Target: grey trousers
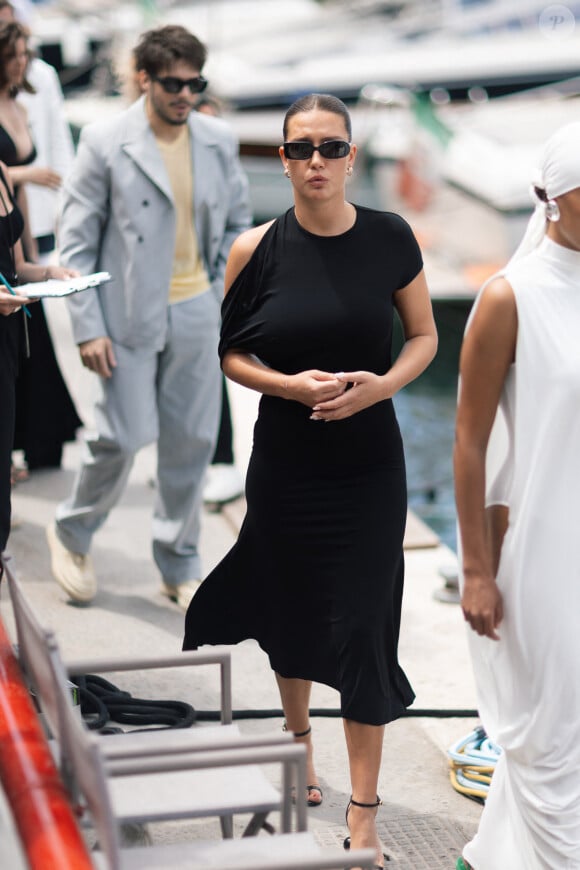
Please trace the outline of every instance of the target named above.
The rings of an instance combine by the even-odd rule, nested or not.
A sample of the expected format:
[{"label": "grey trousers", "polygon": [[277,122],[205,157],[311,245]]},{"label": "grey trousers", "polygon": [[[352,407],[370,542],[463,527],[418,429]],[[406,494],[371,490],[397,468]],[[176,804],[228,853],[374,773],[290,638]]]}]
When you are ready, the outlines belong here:
[{"label": "grey trousers", "polygon": [[175,585],[202,576],[198,547],[204,475],[216,442],[221,396],[221,377],[217,352],[220,313],[214,294],[209,291],[190,300],[168,307],[166,343],[162,351],[113,345],[117,364],[111,379],[99,379],[101,393],[95,408],[95,433],[87,434],[82,462],[71,497],[58,506],[56,516],[58,536],[69,551],[85,554],[89,551],[93,534],[100,528],[123,493],[137,450],[157,440],[157,491],[153,524],[153,556],[165,582]]}]

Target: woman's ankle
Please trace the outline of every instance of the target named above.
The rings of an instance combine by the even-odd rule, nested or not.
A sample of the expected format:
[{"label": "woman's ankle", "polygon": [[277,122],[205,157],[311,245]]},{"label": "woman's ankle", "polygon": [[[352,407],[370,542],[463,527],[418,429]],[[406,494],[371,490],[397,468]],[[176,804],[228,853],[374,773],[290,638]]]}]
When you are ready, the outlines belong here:
[{"label": "woman's ankle", "polygon": [[282,728],[283,731],[292,733],[293,737],[297,741],[304,739],[305,740],[310,737],[312,732],[312,728],[309,723],[304,729],[292,730],[284,721]]},{"label": "woman's ankle", "polygon": [[376,848],[376,866],[383,867],[384,856],[376,825],[377,806],[361,807],[351,802],[347,818],[347,825],[349,830],[350,840],[350,848]]}]

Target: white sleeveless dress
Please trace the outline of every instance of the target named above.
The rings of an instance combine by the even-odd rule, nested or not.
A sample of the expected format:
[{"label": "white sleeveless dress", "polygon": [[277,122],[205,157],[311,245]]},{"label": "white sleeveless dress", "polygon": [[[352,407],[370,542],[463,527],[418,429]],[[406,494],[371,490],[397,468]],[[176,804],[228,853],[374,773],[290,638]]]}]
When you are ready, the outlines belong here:
[{"label": "white sleeveless dress", "polygon": [[504,599],[505,615],[499,631],[502,640],[495,642],[468,631],[482,722],[490,737],[503,748],[476,836],[464,849],[464,858],[477,870],[580,870],[580,253],[564,248],[545,237],[538,249],[506,268],[505,276],[514,290],[518,317],[516,359],[505,385],[500,408],[507,451],[500,475],[489,480],[488,503],[507,503],[511,520],[503,545],[497,580]]}]

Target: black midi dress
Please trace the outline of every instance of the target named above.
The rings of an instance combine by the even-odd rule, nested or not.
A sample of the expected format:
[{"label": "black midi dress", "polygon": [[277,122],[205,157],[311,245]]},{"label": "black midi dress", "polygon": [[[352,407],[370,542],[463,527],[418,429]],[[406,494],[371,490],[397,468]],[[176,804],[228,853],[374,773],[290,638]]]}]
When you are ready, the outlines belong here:
[{"label": "black midi dress", "polygon": [[[32,316],[27,323],[30,351],[30,355],[22,357],[16,384],[16,416],[13,449],[22,450],[29,470],[61,466],[63,443],[75,441],[77,430],[83,425],[60,370],[42,302],[38,301],[34,307]],[[28,165],[36,159],[37,153],[34,147],[26,158],[19,159],[14,141],[4,127],[0,124],[0,160],[10,167]],[[30,252],[24,251],[25,259],[30,259]]]},{"label": "black midi dress", "polygon": [[[407,510],[404,452],[392,401],[387,399],[345,420],[327,423],[309,420],[312,410],[298,402],[262,395],[246,482],[247,513],[236,544],[199,587],[186,616],[184,650],[207,644],[231,644],[254,637],[269,656],[272,668],[283,677],[314,680],[339,690],[342,717],[377,726],[397,718],[415,698],[397,656],[403,585],[403,537]],[[409,225],[398,215],[357,207],[354,227],[340,236],[324,237],[311,234],[298,225],[293,208],[273,223],[224,299],[221,356],[231,347],[256,355],[264,364],[289,375],[311,369],[333,372],[363,370],[383,374],[390,368],[394,294],[413,280],[422,268],[421,254]]]},{"label": "black midi dress", "polygon": [[[5,316],[0,314],[0,555],[5,548],[10,531],[11,459],[14,432],[16,408],[16,382],[20,358],[20,344],[24,311]],[[16,281],[14,253],[14,246],[22,234],[24,226],[23,217],[13,198],[9,194],[9,202],[4,202],[8,214],[0,215],[0,271],[11,287]],[[9,191],[7,181],[0,167],[0,178],[6,191]]]}]

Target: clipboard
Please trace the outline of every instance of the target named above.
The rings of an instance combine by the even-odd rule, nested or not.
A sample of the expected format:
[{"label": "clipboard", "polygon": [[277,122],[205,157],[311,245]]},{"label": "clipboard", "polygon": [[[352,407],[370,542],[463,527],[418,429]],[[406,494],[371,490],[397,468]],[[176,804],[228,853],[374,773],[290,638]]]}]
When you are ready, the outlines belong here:
[{"label": "clipboard", "polygon": [[24,284],[17,287],[17,294],[29,298],[56,298],[63,297],[92,288],[100,286],[113,280],[109,272],[97,272],[90,275],[67,279],[62,280],[52,279],[42,282],[36,282]]}]

